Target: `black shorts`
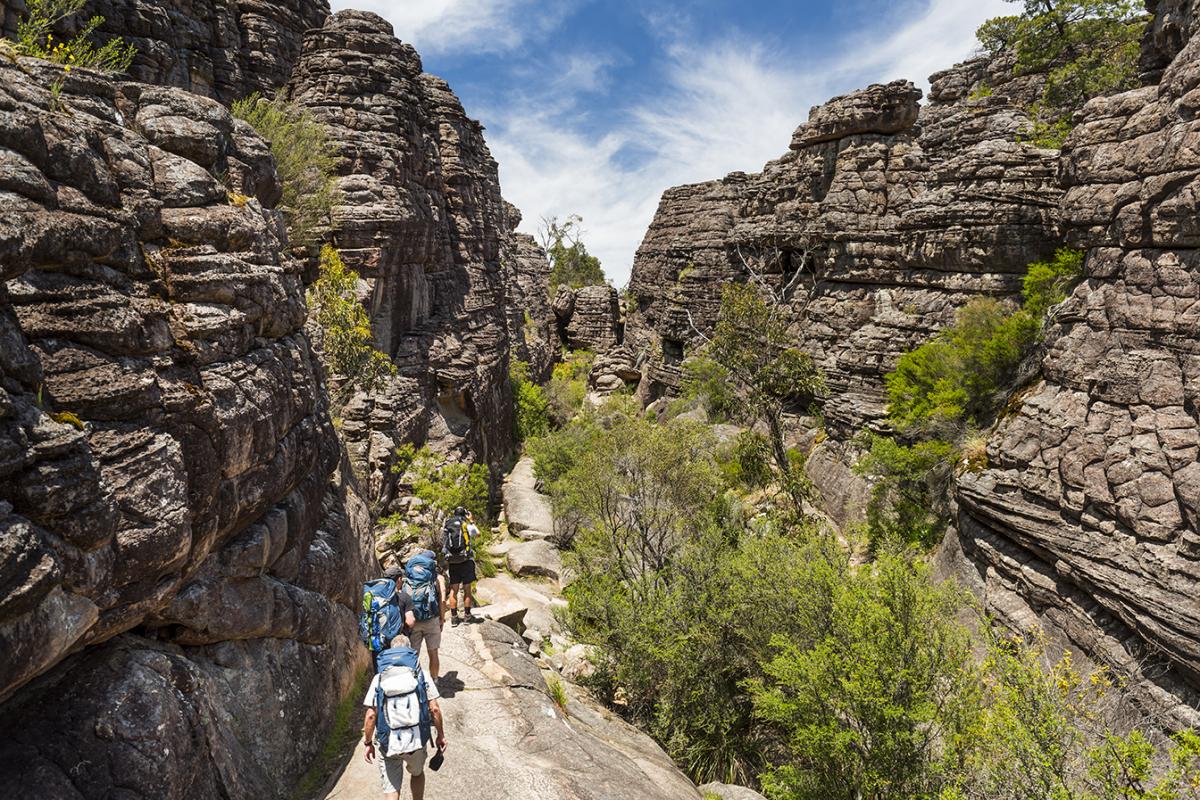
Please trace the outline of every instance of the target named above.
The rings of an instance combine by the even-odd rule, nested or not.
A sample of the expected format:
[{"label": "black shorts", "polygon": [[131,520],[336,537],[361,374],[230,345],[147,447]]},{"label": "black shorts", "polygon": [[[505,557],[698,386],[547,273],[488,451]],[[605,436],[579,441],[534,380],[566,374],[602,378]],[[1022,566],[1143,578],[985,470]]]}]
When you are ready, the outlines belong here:
[{"label": "black shorts", "polygon": [[474,583],[477,579],[476,574],[476,566],[473,559],[468,559],[464,561],[456,563],[452,562],[448,564],[448,583],[451,585],[468,584]]}]

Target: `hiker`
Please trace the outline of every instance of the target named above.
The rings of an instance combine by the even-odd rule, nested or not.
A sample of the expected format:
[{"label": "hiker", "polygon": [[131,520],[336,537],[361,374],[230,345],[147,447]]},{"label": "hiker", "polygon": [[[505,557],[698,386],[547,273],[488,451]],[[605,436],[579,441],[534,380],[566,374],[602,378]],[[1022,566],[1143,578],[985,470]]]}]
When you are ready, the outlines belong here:
[{"label": "hiker", "polygon": [[416,622],[412,597],[398,584],[404,573],[399,567],[392,566],[385,570],[383,577],[366,583],[363,588],[363,607],[359,622],[360,638],[370,651],[374,667],[378,670],[378,657],[381,652],[391,647],[397,638],[408,633]]},{"label": "hiker", "polygon": [[446,599],[446,586],[443,577],[438,573],[435,554],[431,551],[424,550],[408,559],[405,566],[404,591],[412,600],[414,622],[409,625],[408,635],[411,648],[419,653],[424,642],[428,656],[430,679],[435,683],[439,680],[440,666],[438,652],[445,619]]},{"label": "hiker", "polygon": [[473,589],[476,578],[476,568],[472,543],[479,535],[478,529],[471,520],[471,514],[460,505],[446,522],[443,528],[442,544],[448,567],[449,598],[448,603],[451,616],[452,626],[457,626],[459,622],[457,599],[460,588],[463,594],[464,621],[474,622],[471,611],[474,601]]},{"label": "hiker", "polygon": [[415,649],[400,646],[385,650],[378,656],[378,669],[363,700],[366,709],[363,728],[364,758],[370,764],[378,757],[382,790],[386,800],[399,800],[405,769],[409,773],[413,800],[423,800],[425,781],[424,771],[428,744],[432,738],[431,725],[436,728],[436,754],[429,765],[434,771],[440,767],[446,742],[443,720],[438,701],[440,695],[435,683],[426,680]]}]

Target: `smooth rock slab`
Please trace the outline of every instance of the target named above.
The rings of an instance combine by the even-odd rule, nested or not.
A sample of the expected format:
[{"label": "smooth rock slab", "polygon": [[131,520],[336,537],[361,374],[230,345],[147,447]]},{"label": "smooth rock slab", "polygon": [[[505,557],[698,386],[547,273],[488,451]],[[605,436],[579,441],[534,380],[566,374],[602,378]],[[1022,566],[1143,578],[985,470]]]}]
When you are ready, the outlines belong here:
[{"label": "smooth rock slab", "polygon": [[543,540],[534,540],[518,544],[508,551],[507,564],[509,570],[518,577],[544,577],[558,580],[563,572],[562,560],[558,550],[550,542]]},{"label": "smooth rock slab", "polygon": [[717,796],[723,800],[765,800],[764,795],[745,787],[714,782],[700,786],[700,792],[705,795],[711,794]]},{"label": "smooth rock slab", "polygon": [[534,463],[531,458],[526,457],[519,460],[503,485],[503,495],[506,519],[511,533],[524,539],[546,539],[554,532],[554,520],[551,503],[548,497],[538,492],[536,488],[536,478],[533,471]]}]

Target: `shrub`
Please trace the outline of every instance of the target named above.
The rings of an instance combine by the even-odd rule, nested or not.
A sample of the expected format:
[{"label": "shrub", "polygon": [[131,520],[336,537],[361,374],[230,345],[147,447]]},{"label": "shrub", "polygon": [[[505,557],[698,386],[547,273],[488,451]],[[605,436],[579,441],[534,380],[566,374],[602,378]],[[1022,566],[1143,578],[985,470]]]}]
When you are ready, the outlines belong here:
[{"label": "shrub", "polygon": [[345,266],[338,252],[330,244],[321,248],[319,277],[310,288],[308,299],[321,333],[320,350],[326,369],[347,379],[347,391],[357,386],[368,391],[378,386],[387,376],[396,374],[396,367],[389,357],[374,346],[369,318],[357,295],[358,274]]},{"label": "shrub", "polygon": [[957,453],[955,446],[945,441],[931,440],[905,445],[890,437],[867,433],[861,443],[868,452],[855,467],[855,471],[870,478],[873,485],[867,512],[868,538],[875,549],[887,542],[913,543],[928,547],[938,543],[945,529],[948,517],[945,499]]},{"label": "shrub", "polygon": [[339,161],[329,140],[326,128],[315,120],[306,108],[280,98],[268,101],[257,92],[231,105],[232,114],[250,124],[264,139],[268,140],[282,186],[281,206],[287,222],[289,238],[294,246],[306,247],[318,240],[321,232],[329,226],[331,209],[337,201],[334,173]]},{"label": "shrub", "polygon": [[402,476],[412,487],[414,495],[444,519],[460,506],[471,512],[481,531],[489,526],[489,468],[482,464],[468,464],[449,460],[425,447],[418,449],[411,444],[405,444],[396,448],[392,472]]},{"label": "shrub", "polygon": [[563,361],[554,366],[550,380],[546,387],[546,393],[552,422],[559,427],[567,424],[580,410],[587,395],[589,375],[594,358],[594,353],[584,350],[579,350],[567,354]]},{"label": "shrub", "polygon": [[514,436],[519,443],[545,434],[549,426],[549,404],[542,388],[529,380],[529,364],[513,358],[510,362],[509,373],[510,383],[514,398]]},{"label": "shrub", "polygon": [[956,745],[972,719],[972,687],[976,679],[971,668],[969,635],[953,618],[962,605],[959,591],[948,584],[934,584],[922,559],[888,552],[873,566],[853,572],[827,570],[817,575],[819,598],[804,638],[773,636],[770,642],[774,653],[765,667],[766,676],[749,681],[757,716],[778,728],[781,738],[773,765],[762,778],[768,796],[815,800],[833,797],[934,797],[954,775],[957,758]]},{"label": "shrub", "polygon": [[1038,320],[1044,319],[1051,308],[1065,300],[1071,288],[1079,279],[1082,274],[1084,258],[1084,251],[1067,248],[1057,249],[1052,260],[1031,263],[1023,282],[1024,310]]},{"label": "shrub", "polygon": [[1042,74],[1046,81],[1040,96],[1028,109],[1033,125],[1026,138],[1038,146],[1060,148],[1072,128],[1072,116],[1092,97],[1138,87],[1140,44],[1146,18],[1143,5],[1135,0],[1008,0],[1023,3],[1024,11],[1018,15],[993,18],[978,29],[977,36],[984,50],[993,54],[1008,50],[1015,51],[1014,75]]},{"label": "shrub", "polygon": [[690,404],[699,404],[704,408],[710,420],[714,422],[723,422],[736,416],[738,409],[737,398],[727,369],[711,358],[698,354],[686,360],[682,366],[682,397]]},{"label": "shrub", "polygon": [[90,40],[105,18],[94,15],[82,24],[73,38],[67,41],[55,41],[53,31],[57,24],[82,12],[87,4],[87,0],[26,0],[26,15],[18,24],[15,47],[19,54],[44,59],[63,66],[66,73],[74,67],[87,68],[113,72],[127,72],[137,51],[133,45],[128,45],[120,38],[113,38],[97,48]]},{"label": "shrub", "polygon": [[582,218],[577,215],[571,215],[561,224],[556,218],[543,219],[540,234],[541,241],[551,265],[549,287],[552,293],[558,286],[567,286],[574,289],[592,285],[603,285],[606,281],[599,259],[589,254],[582,240]]},{"label": "shrub", "polygon": [[737,436],[729,449],[728,457],[721,460],[720,466],[727,483],[730,487],[754,490],[766,487],[774,477],[771,467],[771,458],[770,445],[765,437],[752,431],[743,431]]}]

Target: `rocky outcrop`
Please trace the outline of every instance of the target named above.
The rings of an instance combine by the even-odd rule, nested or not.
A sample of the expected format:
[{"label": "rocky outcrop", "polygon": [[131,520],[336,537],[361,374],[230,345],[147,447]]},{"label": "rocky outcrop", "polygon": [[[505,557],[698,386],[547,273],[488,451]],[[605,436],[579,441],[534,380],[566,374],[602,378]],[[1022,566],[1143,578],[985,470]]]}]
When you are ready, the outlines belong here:
[{"label": "rocky outcrop", "polygon": [[[167,0],[161,3],[144,0],[90,0],[79,18],[62,27],[68,35],[80,21],[97,14],[106,18],[97,35],[119,37],[136,48],[137,54],[128,74],[136,81],[182,88],[217,99],[226,104],[257,91],[271,94],[287,80],[299,56],[303,32],[320,25],[329,12],[328,0],[239,0],[227,3],[221,0]],[[13,36],[25,9],[25,0],[0,0],[0,25],[5,36]]]},{"label": "rocky outcrop", "polygon": [[394,37],[391,26],[378,15],[346,10],[329,17],[323,28],[309,32],[288,93],[326,125],[340,159],[338,186],[343,200],[333,210],[333,239],[348,265],[360,273],[377,343],[396,363],[399,375],[380,390],[356,396],[344,410],[342,431],[357,469],[368,478],[369,492],[386,508],[397,493],[390,467],[395,446],[407,442],[425,444],[456,458],[489,464],[497,470],[512,448],[512,400],[508,376],[510,299],[501,245],[514,226],[501,198],[496,165],[485,144],[480,124],[469,119],[444,81],[423,72],[417,52]]},{"label": "rocky outcrop", "polygon": [[1184,3],[1160,3],[1177,16],[1160,16],[1151,33],[1177,54],[1157,85],[1090,102],[1064,151],[1062,212],[1068,239],[1087,249],[1084,281],[1058,311],[1042,364],[1043,380],[1024,391],[990,437],[987,470],[960,479],[958,546],[965,554],[964,570],[996,613],[1016,628],[1045,624],[1093,658],[1131,675],[1130,693],[1146,709],[1166,714],[1169,728],[1200,723],[1200,612],[1196,599],[1200,583],[1200,305],[1200,194],[1200,122],[1195,121],[1196,91],[1200,84],[1200,37],[1178,40],[1189,32]]},{"label": "rocky outcrop", "polygon": [[68,77],[56,102],[47,88],[62,71],[34,61],[0,62],[0,461],[0,790],[4,797],[283,797],[320,749],[337,699],[352,681],[358,583],[369,570],[370,546],[365,506],[358,497],[326,408],[323,375],[303,330],[306,314],[301,266],[282,255],[278,183],[266,144],[216,102],[175,89],[112,82],[78,69]]},{"label": "rocky outcrop", "polygon": [[543,249],[532,236],[515,231],[521,220],[521,212],[510,203],[505,203],[506,218],[509,229],[501,241],[501,263],[505,274],[504,281],[508,295],[507,309],[508,335],[512,357],[520,360],[529,365],[530,379],[538,383],[548,381],[554,364],[559,360],[562,344],[558,334],[556,317],[551,307],[549,286],[550,266]]},{"label": "rocky outcrop", "polygon": [[756,175],[736,173],[718,181],[668,190],[634,261],[625,345],[646,364],[642,395],[647,402],[678,390],[680,363],[716,322],[722,287],[755,274],[781,292],[786,288],[795,314],[796,339],[824,369],[830,389],[824,412],[830,429],[841,437],[880,423],[884,412],[883,377],[899,356],[951,321],[957,308],[976,295],[1014,296],[1028,262],[1052,252],[1058,239],[1057,153],[1018,143],[1016,134],[1027,121],[1020,107],[1036,87],[1036,78],[1010,80],[1011,65],[977,59],[933,76],[929,104],[918,107],[919,91],[904,81],[869,87],[813,109],[808,122],[797,130],[789,152]]},{"label": "rocky outcrop", "polygon": [[616,346],[621,340],[620,302],[616,289],[605,284],[574,289],[561,285],[554,298],[552,307],[556,316],[564,345],[573,350],[586,350],[595,353],[603,353]]}]

